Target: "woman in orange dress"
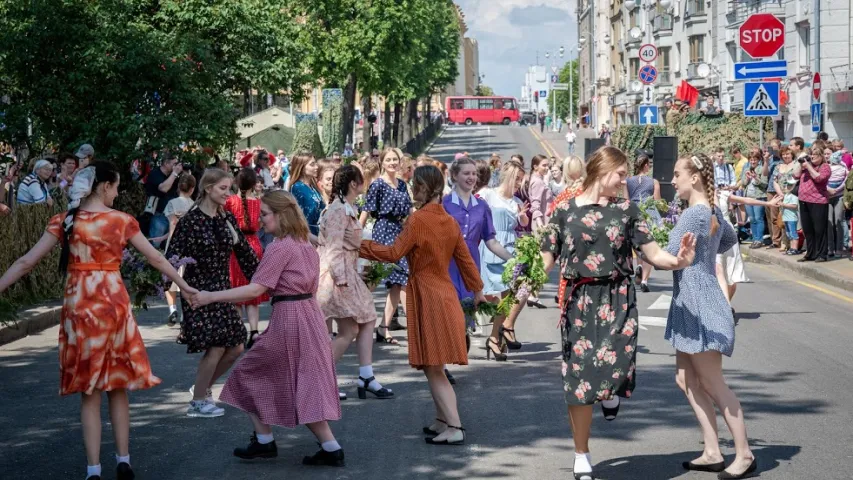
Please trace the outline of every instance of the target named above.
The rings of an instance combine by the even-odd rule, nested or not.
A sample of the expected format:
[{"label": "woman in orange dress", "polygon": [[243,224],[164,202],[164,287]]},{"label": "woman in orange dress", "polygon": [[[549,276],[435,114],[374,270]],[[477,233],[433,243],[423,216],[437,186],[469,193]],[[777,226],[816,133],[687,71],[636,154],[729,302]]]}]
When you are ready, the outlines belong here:
[{"label": "woman in orange dress", "polygon": [[[242,169],[237,176],[236,181],[240,194],[229,197],[224,205],[224,209],[234,215],[238,223],[238,227],[243,233],[247,241],[259,260],[262,258],[263,250],[259,237],[258,237],[261,201],[255,194],[255,188],[258,183],[258,177],[253,169],[248,167]],[[259,321],[259,304],[269,301],[269,295],[265,294],[257,298],[249,301],[236,303],[238,307],[244,308],[250,325],[250,330],[246,348],[250,348],[254,342],[254,337],[258,335]],[[241,270],[236,254],[232,251],[229,263],[231,289],[250,284]]]},{"label": "woman in orange dress", "polygon": [[60,271],[67,274],[59,334],[60,390],[61,395],[82,393],[81,420],[88,463],[87,479],[100,480],[101,392],[107,392],[111,421],[116,443],[117,478],[121,480],[133,479],[129,455],[129,407],[127,390],[150,388],[160,383],[160,379],[152,374],[145,347],[132,314],[129,296],[123,284],[120,269],[124,248],[129,243],[143,254],[153,266],[179,285],[183,295],[191,295],[198,292],[185,283],[173,266],[147,241],[134,217],[110,208],[118,193],[119,173],[113,165],[105,162],[97,162],[77,172],[69,192],[70,202],[68,212],[56,215],[49,222],[46,232],[32,249],[13,264],[0,280],[0,293],[30,271],[61,242]]},{"label": "woman in orange dress", "polygon": [[370,260],[393,263],[406,256],[411,272],[406,294],[408,329],[409,363],[413,367],[424,371],[435,403],[437,422],[423,431],[428,434],[427,443],[442,445],[459,445],[464,443],[464,432],[459,417],[455,393],[444,372],[444,364],[468,365],[464,315],[449,273],[450,259],[455,260],[466,288],[474,294],[475,304],[484,302],[483,283],[456,221],[444,209],[441,203],[444,189],[444,177],[439,169],[433,166],[421,166],[414,171],[413,190],[416,204],[423,205],[410,216],[393,245],[387,246],[371,241],[361,241],[360,256]]}]

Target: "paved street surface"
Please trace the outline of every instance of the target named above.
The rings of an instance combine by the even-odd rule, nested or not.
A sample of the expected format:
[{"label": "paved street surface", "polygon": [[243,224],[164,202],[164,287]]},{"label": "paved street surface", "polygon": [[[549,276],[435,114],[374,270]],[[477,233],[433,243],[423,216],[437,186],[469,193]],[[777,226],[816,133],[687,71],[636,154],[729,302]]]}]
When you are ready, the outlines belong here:
[{"label": "paved street surface", "polygon": [[[375,346],[377,377],[396,392],[396,400],[357,400],[352,382],[358,370],[353,347],[338,369],[340,381],[351,398],[343,403],[343,419],[331,425],[347,454],[346,469],[313,469],[301,466],[301,457],[317,450],[313,437],[305,427],[293,430],[275,428],[280,457],[271,461],[243,463],[231,456],[232,448],[246,445],[252,427],[243,413],[228,406],[225,418],[189,419],[184,414],[199,355],[189,355],[174,340],[176,330],[163,325],[167,311],[161,306],[141,315],[140,322],[154,371],[164,381],[157,389],[132,393],[131,455],[138,479],[399,479],[570,479],[573,455],[560,380],[558,317],[552,283],[541,296],[549,309],[524,311],[516,329],[525,346],[505,363],[487,362],[481,349],[483,338],[475,338],[469,367],[451,367],[459,382],[456,388],[468,442],[462,447],[436,447],[425,444],[420,431],[434,416],[424,376],[407,366],[406,347]],[[750,438],[764,479],[849,479],[853,445],[853,360],[850,295],[824,286],[796,284],[790,272],[775,267],[748,264],[747,271],[754,283],[742,285],[734,301],[740,321],[734,357],[725,361],[726,375],[744,405]],[[598,475],[604,479],[709,479],[712,475],[682,472],[680,464],[701,450],[700,434],[689,406],[673,381],[674,351],[663,339],[672,274],[657,271],[651,279],[652,293],[639,293],[641,324],[637,391],[623,406],[616,421],[606,423],[596,409],[591,448]],[[3,478],[83,479],[85,462],[79,422],[79,397],[58,397],[56,327],[0,348],[0,469]],[[505,157],[520,150],[527,159],[542,149],[527,127],[448,128],[431,153],[445,160],[463,149],[478,157],[496,151]],[[102,458],[106,479],[114,478],[113,442],[105,408]],[[731,438],[720,418],[721,441],[730,461],[733,452]]]}]

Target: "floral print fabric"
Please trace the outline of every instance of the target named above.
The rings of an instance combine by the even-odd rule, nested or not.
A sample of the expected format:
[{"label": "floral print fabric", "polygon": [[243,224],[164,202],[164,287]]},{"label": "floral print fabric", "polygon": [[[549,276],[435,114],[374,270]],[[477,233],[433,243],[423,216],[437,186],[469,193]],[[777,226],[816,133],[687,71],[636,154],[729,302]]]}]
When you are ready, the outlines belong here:
[{"label": "floral print fabric", "polygon": [[578,206],[575,198],[557,207],[542,241],[542,250],[554,255],[560,267],[561,278],[567,281],[566,293],[561,302],[561,316],[563,351],[562,358],[562,375],[566,401],[570,405],[587,405],[610,399],[615,395],[629,399],[635,387],[635,377],[638,319],[635,290],[632,281],[632,249],[654,241],[637,207],[628,201],[612,202],[605,206],[597,205]]}]

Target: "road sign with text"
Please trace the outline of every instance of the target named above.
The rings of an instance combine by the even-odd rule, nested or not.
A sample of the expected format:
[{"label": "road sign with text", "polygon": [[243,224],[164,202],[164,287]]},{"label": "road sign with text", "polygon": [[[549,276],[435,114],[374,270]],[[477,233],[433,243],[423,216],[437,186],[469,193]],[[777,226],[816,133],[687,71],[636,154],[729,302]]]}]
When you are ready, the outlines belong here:
[{"label": "road sign with text", "polygon": [[552,90],[568,90],[569,85],[567,84],[569,83],[555,83],[553,84],[552,85]]},{"label": "road sign with text", "polygon": [[657,125],[659,122],[659,111],[658,106],[654,105],[639,105],[639,119],[640,125]]},{"label": "road sign with text", "polygon": [[779,115],[779,110],[780,84],[777,82],[752,82],[744,84],[744,116],[774,116]]},{"label": "road sign with text", "polygon": [[785,24],[775,16],[768,13],[752,14],[739,28],[739,33],[740,47],[753,58],[766,58],[774,55],[784,46],[785,40]]},{"label": "road sign with text", "polygon": [[774,77],[787,77],[787,62],[784,60],[764,60],[766,61],[743,62],[735,64],[735,80],[760,79]]},{"label": "road sign with text", "polygon": [[640,47],[638,54],[641,60],[647,63],[653,62],[658,56],[658,51],[656,47],[652,44],[645,44]]}]

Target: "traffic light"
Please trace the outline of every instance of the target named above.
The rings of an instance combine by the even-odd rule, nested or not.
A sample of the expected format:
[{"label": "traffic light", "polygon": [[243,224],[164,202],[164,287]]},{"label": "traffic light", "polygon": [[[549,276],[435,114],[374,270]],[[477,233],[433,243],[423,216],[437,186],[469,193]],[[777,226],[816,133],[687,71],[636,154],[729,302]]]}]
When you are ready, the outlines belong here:
[{"label": "traffic light", "polygon": [[534,99],[535,103],[538,103],[539,99],[539,93],[538,91],[534,91]]}]

